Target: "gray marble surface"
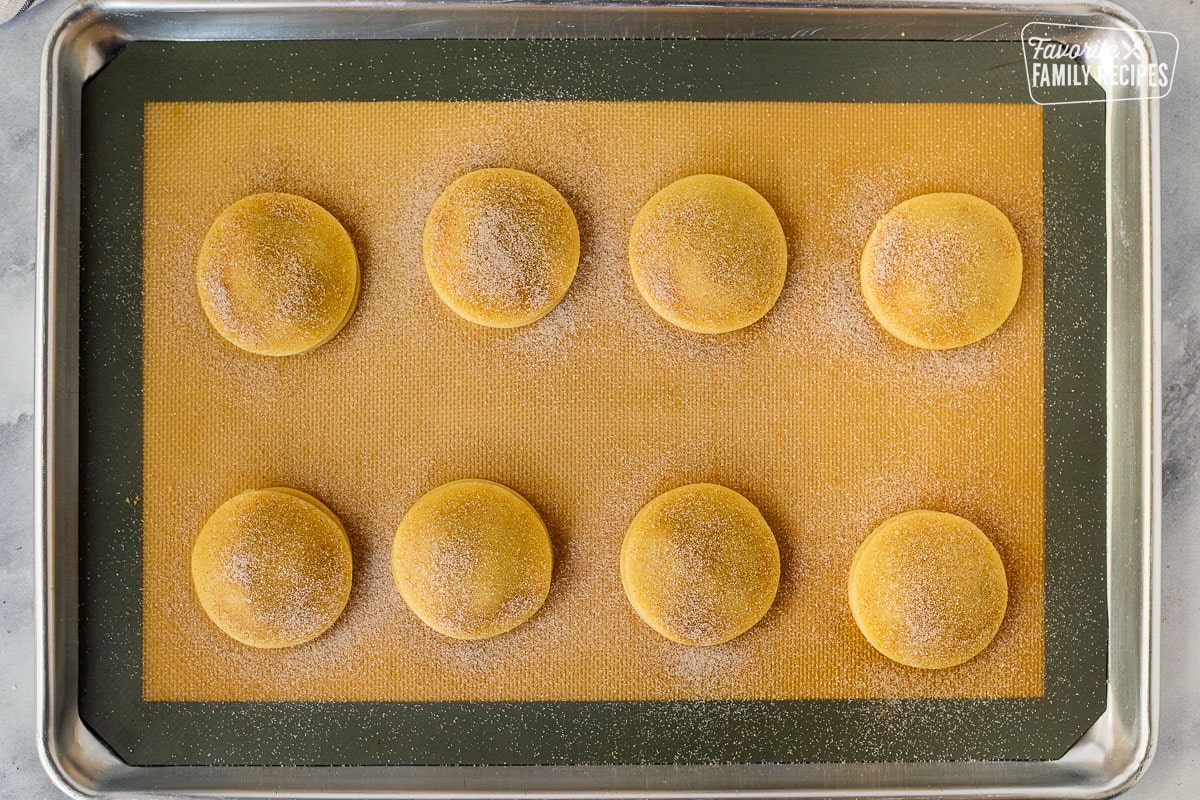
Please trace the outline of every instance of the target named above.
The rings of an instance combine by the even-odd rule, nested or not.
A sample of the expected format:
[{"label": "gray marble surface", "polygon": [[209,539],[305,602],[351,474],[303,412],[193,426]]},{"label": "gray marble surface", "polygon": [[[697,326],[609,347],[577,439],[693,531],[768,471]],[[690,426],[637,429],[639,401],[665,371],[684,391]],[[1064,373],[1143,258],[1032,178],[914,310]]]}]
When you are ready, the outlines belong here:
[{"label": "gray marble surface", "polygon": [[[1147,775],[1126,796],[1132,800],[1180,800],[1200,796],[1200,528],[1200,239],[1195,233],[1200,223],[1200,9],[1195,0],[1128,0],[1125,4],[1148,28],[1174,32],[1181,42],[1175,87],[1162,104],[1163,412],[1163,552],[1161,723],[1157,756]],[[69,0],[48,0],[0,28],[0,797],[39,800],[60,797],[41,770],[34,748],[34,658],[32,554],[33,547],[32,498],[33,316],[38,79],[40,51],[45,33]]]}]

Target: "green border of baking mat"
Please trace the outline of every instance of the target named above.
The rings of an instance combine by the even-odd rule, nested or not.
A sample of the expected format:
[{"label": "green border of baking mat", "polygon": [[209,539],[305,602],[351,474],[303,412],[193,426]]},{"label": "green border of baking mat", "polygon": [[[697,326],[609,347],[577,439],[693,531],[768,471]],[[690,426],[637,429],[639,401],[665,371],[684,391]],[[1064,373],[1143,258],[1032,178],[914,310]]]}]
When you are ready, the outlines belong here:
[{"label": "green border of baking mat", "polygon": [[141,697],[141,507],[123,501],[141,489],[141,249],[143,106],[148,101],[492,100],[501,99],[1030,102],[1018,42],[859,42],[674,40],[399,40],[133,43],[83,89],[80,410],[80,709],[83,720],[124,759],[137,765],[349,765],[746,763],[825,761],[1034,760],[1061,757],[1106,706],[1105,125],[1103,104],[1046,107],[1044,114],[1046,478],[1046,694],[1038,699],[635,702],[146,702]]}]

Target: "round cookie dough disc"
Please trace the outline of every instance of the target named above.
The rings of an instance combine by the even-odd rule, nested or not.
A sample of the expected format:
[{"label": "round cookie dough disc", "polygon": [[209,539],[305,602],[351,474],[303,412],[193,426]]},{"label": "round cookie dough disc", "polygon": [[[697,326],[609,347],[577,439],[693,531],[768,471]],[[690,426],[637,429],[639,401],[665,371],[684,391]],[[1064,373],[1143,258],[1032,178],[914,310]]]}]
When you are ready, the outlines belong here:
[{"label": "round cookie dough disc", "polygon": [[580,257],[580,237],[574,214],[562,195],[542,178],[514,169],[490,168],[469,173],[455,180],[436,200],[426,222],[423,239],[423,254],[427,275],[437,295],[455,312],[472,323],[505,329],[527,325],[543,317],[561,301],[574,278]]},{"label": "round cookie dough disc", "polygon": [[249,196],[226,208],[213,222],[203,242],[197,262],[196,283],[202,309],[215,330],[225,339],[248,352],[271,356],[288,356],[308,351],[330,340],[344,327],[354,312],[360,291],[360,271],[354,246],[347,232],[329,212],[317,204],[299,196],[282,193],[266,193]]},{"label": "round cookie dough disc", "polygon": [[395,584],[405,603],[425,624],[444,635],[460,639],[483,639],[509,631],[529,619],[543,604],[549,592],[553,563],[551,543],[547,530],[536,510],[517,492],[488,480],[466,479],[442,485],[419,498],[400,522],[393,544],[392,571]]},{"label": "round cookie dough disc", "polygon": [[883,523],[862,543],[851,565],[849,580],[849,602],[856,623],[869,642],[884,655],[904,665],[926,669],[940,669],[964,663],[985,649],[998,631],[1006,612],[1008,592],[1004,568],[998,552],[981,530],[967,520],[952,514],[921,510],[899,514]]},{"label": "round cookie dough disc", "polygon": [[860,273],[861,290],[873,315],[888,332],[908,344],[925,349],[948,349],[974,343],[996,330],[1011,314],[1020,292],[1023,264],[1019,240],[1007,217],[988,202],[969,194],[939,193],[917,196],[896,206],[877,223],[864,248]]},{"label": "round cookie dough disc", "polygon": [[744,328],[760,319],[773,307],[784,285],[787,268],[787,247],[783,229],[771,205],[750,186],[729,177],[703,174],[680,179],[659,191],[642,207],[632,226],[629,248],[630,266],[637,289],[652,309],[665,320],[687,330],[711,335]]},{"label": "round cookie dough disc", "polygon": [[686,645],[714,645],[729,641],[753,627],[773,604],[780,578],[780,556],[774,535],[756,507],[737,492],[714,484],[690,484],[662,494],[640,509],[629,527],[620,553],[620,575],[627,597],[641,619],[666,638]]},{"label": "round cookie dough disc", "polygon": [[224,632],[243,644],[261,648],[289,647],[314,639],[335,623],[349,599],[352,577],[352,554],[346,532],[337,517],[317,499],[292,488],[275,488],[245,491],[222,504],[205,523],[192,549],[191,568],[193,583],[202,607],[212,621]]}]

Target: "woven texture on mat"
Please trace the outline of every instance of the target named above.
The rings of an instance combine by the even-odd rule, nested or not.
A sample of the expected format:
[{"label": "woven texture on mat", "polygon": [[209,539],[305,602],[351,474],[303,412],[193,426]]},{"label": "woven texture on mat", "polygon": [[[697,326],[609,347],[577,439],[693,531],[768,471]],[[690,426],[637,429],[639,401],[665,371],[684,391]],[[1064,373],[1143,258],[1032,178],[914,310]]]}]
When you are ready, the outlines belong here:
[{"label": "woven texture on mat", "polygon": [[[144,502],[143,693],[150,700],[601,700],[964,697],[1041,696],[1043,689],[1042,109],[1034,105],[524,102],[380,102],[376,103],[155,103],[146,107],[144,227],[144,485],[133,501]],[[358,311],[339,337],[307,355],[281,359],[251,356],[227,344],[206,324],[194,290],[194,260],[207,227],[226,204],[260,191],[290,191],[322,203],[344,223],[358,247],[364,278]],[[200,526],[222,501],[248,487],[303,488],[329,505],[347,525],[356,559],[353,596],[337,626],[314,642],[285,651],[253,651],[224,636],[203,615],[189,581],[189,552]],[[548,523],[558,559],[548,603],[528,624],[484,643],[451,641],[425,628],[400,600],[388,575],[391,536],[408,506],[426,490],[463,476],[494,479],[529,497]],[[666,642],[638,620],[623,596],[616,565],[623,532],[638,509],[659,492],[694,480],[724,483],[760,507],[780,543],[784,570],[778,600],[759,626],[725,646],[695,649]],[[977,345],[946,352],[919,351],[887,336],[870,317],[856,285],[860,250],[877,218],[902,199],[930,191],[973,192],[998,206],[1014,223],[1026,255],[1024,283],[1016,309],[1003,328]],[[875,652],[856,630],[846,602],[846,574],[857,545],[885,518],[912,507],[953,511],[979,524],[1004,557],[1011,593],[1008,615],[992,647],[964,666],[932,673],[901,667]],[[640,205],[667,182],[701,171],[747,181],[774,204],[787,234],[791,268],[780,302],[761,322],[735,333],[711,337],[673,329],[640,300],[626,266],[628,229]],[[521,167],[547,179],[565,195],[580,221],[583,261],[561,306],[532,326],[505,331],[472,326],[441,305],[424,276],[420,243],[425,217],[441,189],[466,171],[487,166]]]}]

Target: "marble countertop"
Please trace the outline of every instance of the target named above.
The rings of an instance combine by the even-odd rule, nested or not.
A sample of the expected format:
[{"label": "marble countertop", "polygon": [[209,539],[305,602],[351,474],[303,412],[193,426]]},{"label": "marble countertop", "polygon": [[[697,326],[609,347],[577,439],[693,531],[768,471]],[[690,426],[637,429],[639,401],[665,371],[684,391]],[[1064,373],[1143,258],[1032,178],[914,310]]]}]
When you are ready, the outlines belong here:
[{"label": "marble countertop", "polygon": [[[1162,159],[1163,367],[1163,574],[1161,656],[1161,720],[1157,754],[1148,774],[1125,796],[1133,800],[1170,800],[1200,796],[1200,534],[1200,266],[1200,121],[1200,9],[1195,0],[1127,0],[1123,3],[1148,28],[1173,32],[1181,39],[1176,81],[1170,95],[1161,103]],[[43,773],[34,750],[33,504],[32,432],[34,337],[33,329],[38,82],[41,47],[47,29],[70,0],[48,0],[0,27],[0,240],[0,720],[0,797],[48,800],[61,796]]]}]

